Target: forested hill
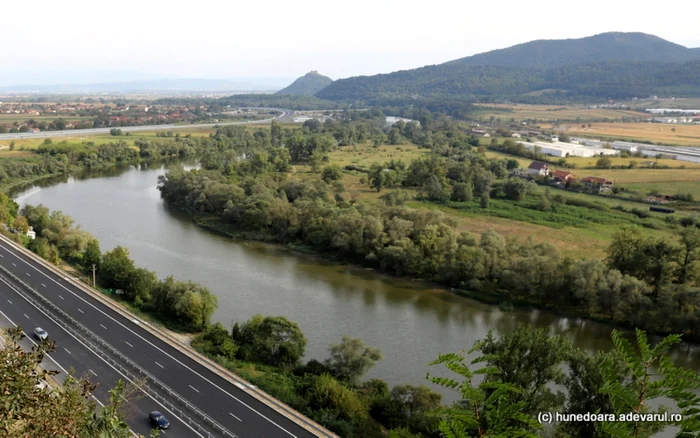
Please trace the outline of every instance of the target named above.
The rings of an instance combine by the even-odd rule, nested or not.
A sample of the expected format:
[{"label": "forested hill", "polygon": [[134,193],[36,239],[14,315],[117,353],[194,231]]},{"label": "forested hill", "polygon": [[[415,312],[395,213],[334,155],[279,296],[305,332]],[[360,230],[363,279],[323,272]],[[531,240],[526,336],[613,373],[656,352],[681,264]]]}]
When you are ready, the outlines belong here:
[{"label": "forested hill", "polygon": [[538,40],[455,60],[448,63],[467,65],[496,65],[547,69],[575,64],[610,61],[661,62],[686,62],[700,57],[699,49],[690,49],[649,34],[636,33],[610,32],[578,39],[550,40]]},{"label": "forested hill", "polygon": [[515,101],[546,102],[561,100],[620,99],[651,94],[700,96],[700,77],[697,73],[700,60],[700,49],[689,49],[653,36],[639,33],[609,33],[575,40],[537,41],[441,64],[386,74],[337,80],[316,94],[319,98],[338,101],[357,101],[369,104],[382,104],[389,100],[442,99],[449,97],[455,99],[484,100],[510,99]]},{"label": "forested hill", "polygon": [[333,82],[331,78],[321,75],[316,71],[312,71],[297,79],[287,87],[277,92],[277,94],[292,95],[305,95],[312,96]]}]

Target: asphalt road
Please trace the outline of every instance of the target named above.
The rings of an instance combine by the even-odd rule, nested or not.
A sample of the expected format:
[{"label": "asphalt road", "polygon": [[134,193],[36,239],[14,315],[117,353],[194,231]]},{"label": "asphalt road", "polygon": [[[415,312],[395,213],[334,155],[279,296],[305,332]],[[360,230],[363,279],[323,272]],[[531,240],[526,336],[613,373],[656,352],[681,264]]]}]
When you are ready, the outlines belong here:
[{"label": "asphalt road", "polygon": [[[289,110],[285,110],[274,108],[265,108],[268,110],[275,110],[282,111],[282,114],[277,117],[253,121],[237,122],[225,122],[209,124],[200,124],[178,125],[171,124],[118,127],[122,132],[138,132],[143,131],[166,130],[221,126],[238,125],[246,125],[254,123],[267,123],[276,120],[287,118],[294,112]],[[0,140],[8,140],[32,138],[50,138],[70,136],[80,136],[104,134],[108,134],[113,127],[107,128],[100,128],[56,131],[45,131],[34,133],[22,133],[0,134]],[[250,108],[254,110],[260,108]]]},{"label": "asphalt road", "polygon": [[[109,402],[109,389],[115,386],[119,379],[129,385],[129,379],[114,368],[56,323],[53,316],[44,313],[16,292],[16,286],[0,278],[0,326],[8,328],[20,326],[27,337],[20,343],[29,348],[39,342],[34,338],[33,331],[36,326],[42,327],[56,343],[56,351],[50,353],[42,365],[47,369],[55,369],[62,373],[56,376],[61,383],[71,370],[74,378],[87,378],[98,385],[93,396],[101,406]],[[141,393],[141,398],[132,399],[125,403],[125,417],[132,430],[147,437],[152,429],[148,421],[148,414],[154,410],[161,410],[171,422],[171,429],[163,433],[163,436],[181,437],[202,436],[156,401]]]},{"label": "asphalt road", "polygon": [[[83,325],[103,339],[193,405],[240,438],[266,437],[303,438],[316,436],[258,400],[248,393],[249,387],[235,385],[142,328],[139,321],[126,318],[79,289],[66,278],[61,277],[30,258],[5,241],[0,241],[0,264]],[[34,326],[40,325],[52,336],[56,328],[51,326],[46,317],[34,316],[39,319],[26,318],[18,311],[8,310],[10,319],[21,321],[20,317],[30,320]],[[0,310],[15,309],[5,300],[0,302]],[[173,424],[167,433],[173,434],[183,426]],[[76,348],[73,344],[66,344],[67,349]],[[62,355],[58,362],[67,358]],[[144,412],[151,409],[144,406]]]}]

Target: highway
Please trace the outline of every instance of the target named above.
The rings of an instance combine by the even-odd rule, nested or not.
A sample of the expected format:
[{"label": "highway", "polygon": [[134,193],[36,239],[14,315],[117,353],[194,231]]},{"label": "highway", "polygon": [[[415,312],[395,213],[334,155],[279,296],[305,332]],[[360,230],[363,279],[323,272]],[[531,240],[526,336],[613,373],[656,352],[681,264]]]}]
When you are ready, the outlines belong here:
[{"label": "highway", "polygon": [[104,134],[109,134],[111,129],[117,128],[124,132],[158,131],[219,126],[240,125],[244,125],[266,123],[276,120],[286,119],[293,115],[293,111],[289,110],[274,108],[248,108],[251,109],[260,109],[280,111],[280,115],[276,117],[261,120],[237,122],[224,122],[208,124],[198,124],[178,125],[172,124],[117,127],[53,131],[45,131],[33,133],[28,132],[22,133],[0,134],[0,140],[11,140],[31,138],[50,138],[70,136],[80,137],[84,136]]},{"label": "highway", "polygon": [[[49,333],[51,339],[56,342],[57,348],[55,352],[48,354],[48,359],[41,365],[47,369],[55,369],[62,373],[56,376],[60,383],[68,376],[69,370],[73,371],[72,376],[76,378],[87,378],[98,385],[93,395],[99,404],[103,405],[109,402],[109,389],[115,386],[119,378],[127,384],[131,381],[91,351],[83,344],[60,326],[49,316],[43,313],[18,293],[17,288],[3,279],[0,279],[0,327],[11,328],[19,325],[27,337],[21,344],[28,349],[38,342],[33,337],[33,328],[40,326]],[[169,418],[172,428],[163,435],[177,437],[202,436],[164,407],[141,392],[142,398],[128,401],[125,416],[132,430],[141,435],[148,436],[151,428],[147,418],[151,411],[160,410]]]},{"label": "highway", "polygon": [[[64,368],[71,367],[83,372],[92,370],[105,387],[112,387],[119,377],[119,371],[101,357],[113,358],[117,362],[125,357],[155,384],[150,385],[190,419],[200,420],[199,424],[214,436],[302,438],[333,435],[317,430],[312,433],[253,394],[252,389],[213,370],[213,366],[205,366],[167,341],[164,336],[157,336],[153,331],[143,327],[145,323],[116,310],[84,291],[71,280],[49,268],[3,237],[0,241],[0,266],[9,272],[13,278],[0,271],[5,280],[0,282],[0,311],[27,332],[40,325],[58,344],[58,351],[52,355]],[[152,398],[145,397],[137,402],[133,418],[129,418],[129,425],[140,434],[148,411],[162,409],[172,424],[165,436],[201,436]],[[35,290],[34,294],[45,300],[46,308],[56,307],[54,316],[39,311],[14,291],[21,283]],[[51,320],[60,319],[63,325],[79,326],[88,340],[82,343]],[[98,355],[92,352],[96,344],[105,353]],[[207,414],[205,419],[197,412]]]}]

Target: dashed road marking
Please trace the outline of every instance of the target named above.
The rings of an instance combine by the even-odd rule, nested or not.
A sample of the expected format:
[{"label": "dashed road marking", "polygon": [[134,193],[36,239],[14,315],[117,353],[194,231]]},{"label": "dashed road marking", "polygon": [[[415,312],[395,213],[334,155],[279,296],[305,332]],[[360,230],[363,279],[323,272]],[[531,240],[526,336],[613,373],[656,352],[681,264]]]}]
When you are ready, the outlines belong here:
[{"label": "dashed road marking", "polygon": [[124,341],[126,344],[133,348],[133,345],[126,341]]},{"label": "dashed road marking", "polygon": [[59,298],[63,300],[65,299],[60,295],[58,295]]},{"label": "dashed road marking", "polygon": [[105,329],[107,329],[107,327],[102,324],[100,324],[101,327]]},{"label": "dashed road marking", "polygon": [[239,421],[243,421],[241,419],[232,413],[229,412],[230,415]]},{"label": "dashed road marking", "polygon": [[72,355],[72,354],[68,349],[64,348],[64,349],[67,353]]},{"label": "dashed road marking", "polygon": [[79,307],[78,310],[78,311],[82,313],[86,313],[83,311],[82,311]]},{"label": "dashed road marking", "polygon": [[12,265],[16,267],[17,265],[13,262],[12,261]]},{"label": "dashed road marking", "polygon": [[42,286],[46,288],[47,286],[43,283],[41,283]]},{"label": "dashed road marking", "polygon": [[30,318],[28,316],[25,312],[24,316],[28,319]]},{"label": "dashed road marking", "polygon": [[93,371],[90,369],[87,370],[95,376],[97,376],[97,374]]},{"label": "dashed road marking", "polygon": [[32,276],[31,275],[29,272],[26,272],[27,277],[28,276]]},{"label": "dashed road marking", "polygon": [[8,300],[6,301],[10,304],[12,304],[12,301]]},{"label": "dashed road marking", "polygon": [[196,389],[196,388],[191,385],[188,385],[188,386],[198,393],[200,392],[200,391]]},{"label": "dashed road marking", "polygon": [[155,362],[155,364],[164,369],[164,366],[162,365],[157,362]]}]

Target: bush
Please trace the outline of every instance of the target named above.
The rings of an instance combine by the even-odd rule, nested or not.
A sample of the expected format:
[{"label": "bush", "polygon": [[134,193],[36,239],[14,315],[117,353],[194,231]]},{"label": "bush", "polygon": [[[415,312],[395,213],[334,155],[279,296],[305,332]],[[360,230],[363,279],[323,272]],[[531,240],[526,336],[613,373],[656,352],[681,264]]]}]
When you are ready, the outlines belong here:
[{"label": "bush", "polygon": [[192,340],[191,345],[199,352],[215,356],[220,356],[226,359],[231,360],[235,359],[235,355],[238,348],[225,328],[219,323],[208,326],[204,333],[198,335]]}]

